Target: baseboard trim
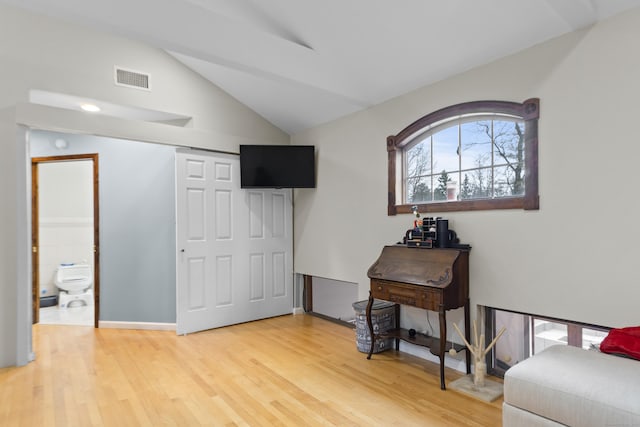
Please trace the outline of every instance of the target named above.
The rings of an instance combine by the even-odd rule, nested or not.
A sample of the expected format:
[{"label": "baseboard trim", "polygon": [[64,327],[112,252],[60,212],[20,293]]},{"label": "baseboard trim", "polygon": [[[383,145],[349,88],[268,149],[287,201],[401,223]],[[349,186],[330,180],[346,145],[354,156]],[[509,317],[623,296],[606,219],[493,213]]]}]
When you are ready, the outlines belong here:
[{"label": "baseboard trim", "polygon": [[294,307],[293,310],[293,315],[297,315],[304,314],[304,309],[301,307]]},{"label": "baseboard trim", "polygon": [[99,321],[99,328],[127,329],[150,330],[157,330],[176,331],[176,323],[165,323],[143,322],[136,322],[114,321]]}]

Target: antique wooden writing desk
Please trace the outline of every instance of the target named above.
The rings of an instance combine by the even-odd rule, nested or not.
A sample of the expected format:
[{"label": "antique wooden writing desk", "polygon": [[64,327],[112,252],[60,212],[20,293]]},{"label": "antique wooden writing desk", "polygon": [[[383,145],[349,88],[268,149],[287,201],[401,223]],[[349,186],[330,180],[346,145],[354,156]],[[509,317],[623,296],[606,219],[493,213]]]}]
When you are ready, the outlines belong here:
[{"label": "antique wooden writing desk", "polygon": [[[444,359],[446,350],[454,344],[446,342],[447,333],[446,310],[464,307],[465,337],[470,342],[469,296],[468,249],[432,249],[408,247],[402,245],[384,246],[380,256],[368,271],[368,276],[371,280],[369,299],[366,311],[367,324],[372,338],[370,351],[366,358],[370,359],[377,339],[392,337],[396,339],[396,351],[401,340],[430,348],[432,354],[439,356],[441,389],[445,391]],[[375,333],[371,319],[371,308],[375,299],[379,299],[438,312],[440,339],[418,333],[410,335],[408,331],[400,328],[381,333]],[[470,352],[466,350],[466,370],[470,374]],[[457,351],[465,350],[465,346],[455,345]]]}]

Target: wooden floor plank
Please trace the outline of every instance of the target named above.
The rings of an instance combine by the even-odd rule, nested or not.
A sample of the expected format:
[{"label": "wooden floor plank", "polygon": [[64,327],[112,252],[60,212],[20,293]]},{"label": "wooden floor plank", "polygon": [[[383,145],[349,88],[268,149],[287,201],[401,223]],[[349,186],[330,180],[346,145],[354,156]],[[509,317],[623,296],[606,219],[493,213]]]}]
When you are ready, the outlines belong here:
[{"label": "wooden floor plank", "polygon": [[[0,369],[0,425],[15,426],[231,426],[369,426],[373,425],[430,426],[501,426],[501,400],[485,403],[452,391],[440,391],[438,365],[406,354],[393,351],[377,354],[370,360],[356,349],[355,334],[352,329],[312,316],[285,316],[182,336],[168,331],[119,330],[74,326],[36,325],[33,332],[36,360],[24,367]],[[447,382],[460,377],[459,373],[447,369]]]}]

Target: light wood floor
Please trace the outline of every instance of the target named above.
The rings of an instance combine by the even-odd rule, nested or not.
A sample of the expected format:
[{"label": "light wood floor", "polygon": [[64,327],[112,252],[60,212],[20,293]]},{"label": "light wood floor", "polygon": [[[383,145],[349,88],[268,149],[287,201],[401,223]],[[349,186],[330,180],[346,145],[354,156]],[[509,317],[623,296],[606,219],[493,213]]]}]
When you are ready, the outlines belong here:
[{"label": "light wood floor", "polygon": [[[501,400],[488,404],[450,390],[440,391],[437,365],[403,353],[387,352],[376,355],[370,361],[356,349],[354,330],[310,315],[286,316],[177,337],[174,332],[101,329],[79,326],[35,325],[34,344],[37,360],[24,367],[0,369],[0,426],[7,426],[226,426],[328,426],[501,426]],[[461,375],[447,370],[447,383]]]}]

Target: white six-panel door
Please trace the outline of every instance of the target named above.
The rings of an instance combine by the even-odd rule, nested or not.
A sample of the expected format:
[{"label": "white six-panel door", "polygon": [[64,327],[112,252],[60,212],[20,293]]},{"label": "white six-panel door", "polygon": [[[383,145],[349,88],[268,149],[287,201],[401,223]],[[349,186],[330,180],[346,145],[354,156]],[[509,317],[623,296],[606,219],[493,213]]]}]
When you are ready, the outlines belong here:
[{"label": "white six-panel door", "polygon": [[292,236],[292,190],[245,190],[240,188],[239,157],[235,155],[217,154],[185,150],[176,152],[177,260],[177,334],[183,334],[290,313],[293,305]]}]

